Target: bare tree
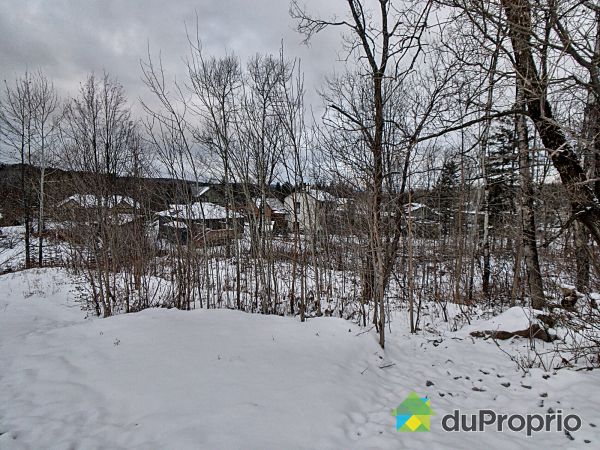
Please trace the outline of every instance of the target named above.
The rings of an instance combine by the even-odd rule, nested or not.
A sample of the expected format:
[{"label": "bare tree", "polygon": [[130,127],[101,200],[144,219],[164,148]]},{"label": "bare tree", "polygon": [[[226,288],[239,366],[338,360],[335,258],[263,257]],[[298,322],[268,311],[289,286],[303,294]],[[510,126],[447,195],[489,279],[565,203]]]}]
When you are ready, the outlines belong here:
[{"label": "bare tree", "polygon": [[25,267],[29,268],[32,264],[31,251],[32,193],[30,172],[32,159],[32,150],[35,139],[35,131],[33,121],[35,106],[35,100],[32,88],[32,75],[27,72],[21,77],[16,79],[12,86],[5,80],[4,97],[0,105],[0,135],[4,144],[13,149],[20,161],[20,214],[24,221],[25,231]]},{"label": "bare tree", "polygon": [[41,268],[43,264],[43,253],[45,206],[45,182],[46,170],[49,158],[49,152],[54,149],[60,119],[57,114],[59,105],[58,97],[53,85],[40,71],[34,77],[32,86],[35,108],[33,114],[33,118],[36,135],[36,147],[37,155],[36,160],[39,165],[40,173],[38,198],[39,196],[38,207],[37,227],[38,239],[38,264]]},{"label": "bare tree", "polygon": [[[600,208],[598,208],[598,197],[567,136],[559,118],[551,105],[548,90],[548,50],[555,49],[567,53],[577,65],[588,70],[590,77],[590,86],[598,93],[598,71],[592,62],[596,56],[589,57],[584,50],[590,47],[591,36],[587,35],[580,39],[575,39],[567,31],[568,16],[576,11],[587,16],[592,13],[596,19],[596,9],[587,2],[577,2],[564,8],[571,13],[564,16],[558,6],[565,3],[551,0],[544,2],[532,2],[528,0],[501,0],[501,10],[492,11],[482,7],[475,10],[480,14],[485,14],[500,26],[506,26],[512,47],[511,56],[515,71],[523,88],[523,97],[526,109],[566,190],[574,218],[582,223],[590,232],[596,242],[600,244]],[[534,22],[534,18],[546,17],[546,21],[541,24]],[[541,48],[540,63],[536,62],[536,51]],[[558,42],[552,39],[553,35],[552,30],[559,37]]]},{"label": "bare tree", "polygon": [[[188,36],[190,44],[190,56],[187,62],[188,75],[190,84],[189,89],[193,94],[190,104],[191,111],[198,116],[200,124],[195,132],[197,136],[197,140],[203,143],[209,151],[216,153],[219,164],[209,164],[209,169],[215,178],[221,180],[225,188],[226,223],[230,223],[231,213],[230,209],[235,205],[234,191],[232,185],[236,179],[236,172],[232,166],[232,161],[235,143],[235,122],[238,111],[239,94],[242,86],[242,70],[238,60],[233,54],[221,58],[211,57],[206,57],[203,52],[197,29],[195,41]],[[239,240],[243,231],[239,229],[238,221],[234,219],[233,223],[236,275],[236,307],[241,310],[241,268]],[[226,245],[227,257],[231,252],[231,245]]]},{"label": "bare tree", "polygon": [[76,244],[80,264],[88,278],[94,309],[98,315],[109,316],[123,309],[128,310],[128,304],[121,295],[121,284],[117,275],[123,263],[124,250],[128,244],[118,235],[123,221],[119,213],[119,197],[116,191],[117,177],[129,174],[139,160],[137,132],[122,85],[105,73],[100,80],[91,74],[80,88],[79,95],[66,104],[61,129],[62,158],[67,168],[82,172],[83,178],[77,179],[74,189],[81,205],[68,216],[68,222],[71,226],[71,238]]},{"label": "bare tree", "polygon": [[[359,133],[372,160],[372,168],[368,183],[370,195],[369,226],[369,251],[372,269],[365,285],[373,287],[369,295],[372,299],[377,311],[375,319],[380,336],[380,346],[385,345],[385,292],[396,257],[402,233],[402,210],[395,205],[403,202],[408,179],[411,156],[430,117],[434,103],[424,102],[426,111],[420,111],[417,120],[407,128],[401,125],[402,120],[392,116],[394,110],[389,103],[399,98],[398,91],[409,79],[423,50],[423,35],[429,24],[429,15],[434,2],[396,2],[385,0],[374,1],[372,9],[365,1],[347,0],[348,17],[323,19],[311,16],[294,0],[291,5],[291,15],[298,20],[298,30],[309,39],[327,27],[341,27],[348,31],[344,36],[344,44],[348,54],[354,56],[359,72],[349,76],[351,86],[355,86],[358,80],[364,80],[364,86],[352,93],[350,88],[327,105],[338,114],[337,122],[344,125],[339,128],[350,132]],[[390,180],[394,178],[386,170],[386,154],[395,154],[404,160],[399,167],[400,181],[395,185]],[[391,123],[403,130],[405,141],[402,153],[386,137]],[[440,86],[447,83],[434,83],[429,94],[429,100],[437,99],[441,93]],[[392,184],[395,189],[395,201],[386,206],[386,191]],[[395,220],[390,220],[389,206],[396,211]],[[352,107],[358,103],[363,103],[361,108]],[[390,226],[394,232],[389,234]]]}]

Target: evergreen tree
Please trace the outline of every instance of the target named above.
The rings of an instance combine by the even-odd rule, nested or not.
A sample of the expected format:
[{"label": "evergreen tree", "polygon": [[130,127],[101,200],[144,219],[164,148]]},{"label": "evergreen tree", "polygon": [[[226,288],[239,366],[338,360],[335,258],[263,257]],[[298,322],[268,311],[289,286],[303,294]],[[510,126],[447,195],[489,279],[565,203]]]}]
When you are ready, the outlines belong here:
[{"label": "evergreen tree", "polygon": [[518,185],[517,180],[517,138],[513,123],[507,120],[496,123],[489,138],[489,152],[486,164],[486,170],[489,193],[488,197],[490,218],[490,225],[496,226],[507,222],[508,218],[515,214],[515,208],[514,199],[516,198]]},{"label": "evergreen tree", "polygon": [[453,156],[450,156],[445,159],[438,179],[434,188],[434,196],[441,220],[442,230],[444,234],[448,233],[453,223],[456,212],[459,207],[458,202],[459,198],[459,168]]}]

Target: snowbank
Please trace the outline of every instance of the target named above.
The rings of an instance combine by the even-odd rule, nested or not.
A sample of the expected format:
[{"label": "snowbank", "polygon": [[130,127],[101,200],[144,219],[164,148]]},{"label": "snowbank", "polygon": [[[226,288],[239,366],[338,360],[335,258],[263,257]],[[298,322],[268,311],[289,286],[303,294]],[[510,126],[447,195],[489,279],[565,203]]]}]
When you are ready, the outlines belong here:
[{"label": "snowbank", "polygon": [[291,448],[328,447],[332,435],[344,434],[345,411],[356,410],[355,392],[368,389],[368,378],[361,379],[362,360],[378,350],[374,340],[357,337],[358,328],[340,319],[321,319],[302,324],[292,319],[248,314],[225,310],[198,310],[190,312],[157,309],[105,319],[88,320],[57,282],[63,274],[44,271],[39,287],[50,288],[50,295],[29,287],[35,275],[24,272],[1,278],[2,290],[8,294],[0,306],[0,339],[2,343],[0,395],[0,448],[46,448]]},{"label": "snowbank", "polygon": [[[63,270],[45,269],[0,276],[0,448],[5,449],[267,449],[508,448],[595,448],[600,440],[599,372],[560,371],[556,374],[534,369],[524,378],[492,342],[474,339],[455,339],[453,334],[434,339],[425,334],[415,336],[393,324],[385,353],[378,348],[375,335],[340,319],[322,318],[301,323],[292,318],[246,314],[229,310],[198,310],[189,312],[157,309],[105,319],[86,318],[76,302],[76,285]],[[501,413],[545,413],[552,407],[581,415],[583,427],[570,438],[562,433],[540,433],[530,438],[521,433],[444,433],[439,426],[442,417],[457,408],[466,413],[490,407]],[[400,433],[395,430],[395,418],[390,414],[412,390],[430,397],[434,415],[429,433]],[[513,310],[482,326],[522,326],[524,313]]]},{"label": "snowbank", "polygon": [[509,332],[513,332],[528,329],[532,323],[538,323],[536,316],[545,312],[528,308],[518,307],[512,307],[497,316],[487,320],[479,320],[475,321],[470,325],[464,327],[456,333],[464,337],[474,331],[496,331],[500,330]]}]

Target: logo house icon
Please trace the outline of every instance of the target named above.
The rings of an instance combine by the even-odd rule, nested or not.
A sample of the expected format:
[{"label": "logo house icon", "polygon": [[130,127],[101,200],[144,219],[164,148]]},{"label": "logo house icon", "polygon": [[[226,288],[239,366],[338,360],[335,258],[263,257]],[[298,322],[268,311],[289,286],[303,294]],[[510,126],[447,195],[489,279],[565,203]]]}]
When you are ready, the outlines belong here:
[{"label": "logo house icon", "polygon": [[435,414],[430,405],[431,402],[429,398],[420,396],[412,391],[405,400],[396,408],[390,413],[396,417],[396,429],[401,432],[421,432],[430,431],[430,417]]}]

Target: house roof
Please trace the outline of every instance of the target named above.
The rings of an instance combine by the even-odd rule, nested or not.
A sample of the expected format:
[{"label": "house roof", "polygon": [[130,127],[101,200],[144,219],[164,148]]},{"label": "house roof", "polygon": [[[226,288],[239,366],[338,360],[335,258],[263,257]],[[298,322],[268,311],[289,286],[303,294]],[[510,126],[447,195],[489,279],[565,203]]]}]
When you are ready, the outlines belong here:
[{"label": "house roof", "polygon": [[409,204],[405,204],[404,207],[406,211],[416,211],[425,208],[427,208],[427,206],[421,203],[407,203]]},{"label": "house roof", "polygon": [[116,207],[114,206],[123,205],[129,207],[134,207],[138,205],[136,201],[129,197],[118,195],[111,195],[107,197],[90,194],[75,194],[58,203],[57,207],[61,207],[69,203],[74,203],[83,208],[93,208],[99,206]]},{"label": "house roof", "polygon": [[404,205],[404,209],[406,214],[410,213],[409,212],[413,213],[422,210],[430,211],[434,214],[439,215],[438,211],[424,204],[420,203],[410,203]]},{"label": "house roof", "polygon": [[187,225],[184,223],[176,220],[172,220],[165,223],[164,225],[170,227],[177,229],[187,229]]},{"label": "house roof", "polygon": [[[279,199],[273,197],[269,197],[265,199],[266,203],[273,212],[280,214],[285,214],[289,211]],[[256,206],[256,207],[260,209],[262,205],[262,198],[253,198],[253,202]]]},{"label": "house roof", "polygon": [[192,195],[195,197],[199,197],[203,195],[211,189],[211,187],[209,186],[192,186]]},{"label": "house roof", "polygon": [[325,191],[314,188],[309,188],[306,193],[310,195],[318,201],[323,202],[334,202],[336,201],[336,197]]},{"label": "house roof", "polygon": [[[225,207],[209,202],[196,202],[189,205],[179,204],[169,205],[168,209],[157,213],[158,216],[167,217],[179,220],[204,220],[225,219],[227,216],[227,211]],[[240,217],[240,214],[230,210],[229,215],[230,218]]]},{"label": "house roof", "polygon": [[336,202],[336,197],[329,193],[325,191],[315,188],[309,188],[304,191],[296,191],[288,195],[294,198],[303,194],[304,193],[309,196],[320,202]]}]

